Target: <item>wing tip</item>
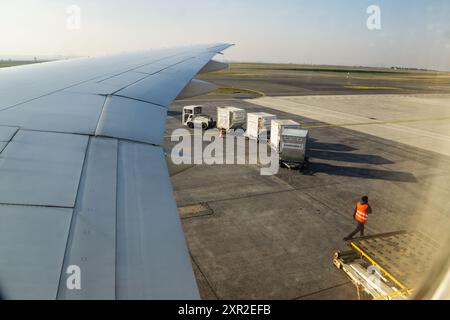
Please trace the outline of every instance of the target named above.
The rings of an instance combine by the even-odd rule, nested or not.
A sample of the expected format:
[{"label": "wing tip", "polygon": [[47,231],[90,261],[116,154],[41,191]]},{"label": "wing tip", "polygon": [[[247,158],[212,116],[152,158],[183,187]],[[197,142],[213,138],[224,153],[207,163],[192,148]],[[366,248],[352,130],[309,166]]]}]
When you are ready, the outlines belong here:
[{"label": "wing tip", "polygon": [[234,43],[217,43],[219,44],[214,44],[214,45],[208,48],[208,50],[213,51],[219,53],[235,45]]}]

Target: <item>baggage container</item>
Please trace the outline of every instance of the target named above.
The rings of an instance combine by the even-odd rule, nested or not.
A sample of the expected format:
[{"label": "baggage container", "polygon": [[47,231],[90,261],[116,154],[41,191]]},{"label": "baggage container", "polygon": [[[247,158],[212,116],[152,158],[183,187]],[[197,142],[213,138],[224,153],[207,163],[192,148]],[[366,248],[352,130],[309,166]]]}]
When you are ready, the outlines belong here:
[{"label": "baggage container", "polygon": [[291,163],[298,164],[302,164],[305,162],[306,150],[308,135],[308,130],[298,129],[283,129],[280,136],[280,141],[278,153],[279,153],[280,161],[281,162],[289,164]]},{"label": "baggage container", "polygon": [[271,132],[270,141],[271,147],[277,151],[280,151],[281,134],[284,129],[301,129],[301,125],[298,123],[292,120],[284,120],[278,119],[276,120],[272,120],[271,125]]},{"label": "baggage container", "polygon": [[262,112],[258,112],[256,113],[247,113],[247,127],[246,136],[251,139],[263,140],[267,141],[270,137],[271,121],[276,119],[278,116]]},{"label": "baggage container", "polygon": [[217,110],[217,128],[220,129],[228,130],[242,128],[246,121],[246,111],[243,109],[232,107],[222,107],[224,108],[219,107]]}]

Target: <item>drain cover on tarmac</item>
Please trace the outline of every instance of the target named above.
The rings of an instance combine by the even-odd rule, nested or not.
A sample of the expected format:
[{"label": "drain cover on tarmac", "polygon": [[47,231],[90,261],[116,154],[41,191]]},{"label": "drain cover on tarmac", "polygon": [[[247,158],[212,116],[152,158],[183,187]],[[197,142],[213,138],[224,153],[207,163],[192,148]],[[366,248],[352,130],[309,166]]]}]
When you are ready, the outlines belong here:
[{"label": "drain cover on tarmac", "polygon": [[213,210],[211,209],[207,203],[199,203],[201,204],[197,204],[180,207],[178,209],[180,216],[182,219],[189,218],[199,217],[213,214]]}]

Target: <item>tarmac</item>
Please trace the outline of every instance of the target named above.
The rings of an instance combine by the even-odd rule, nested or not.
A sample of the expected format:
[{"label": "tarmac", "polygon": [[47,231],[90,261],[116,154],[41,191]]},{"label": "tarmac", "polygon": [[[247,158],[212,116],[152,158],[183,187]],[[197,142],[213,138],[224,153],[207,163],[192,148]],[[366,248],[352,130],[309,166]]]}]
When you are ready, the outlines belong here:
[{"label": "tarmac", "polygon": [[[304,102],[305,97],[272,97],[250,100],[211,96],[177,102],[171,106],[167,122],[165,146],[168,154],[175,143],[169,139],[174,129],[181,128],[181,111],[183,106],[200,103],[205,106],[204,112],[216,118],[216,107],[230,105],[243,108],[248,112],[262,111],[299,122],[311,131],[307,148],[311,163],[308,170],[304,173],[282,169],[274,176],[260,176],[260,165],[175,165],[167,158],[175,195],[202,299],[357,299],[356,289],[346,276],[332,265],[333,252],[348,248],[342,238],[354,229],[352,215],[355,204],[361,196],[368,195],[374,212],[369,219],[366,233],[372,234],[409,229],[419,230],[438,241],[448,233],[450,210],[446,202],[450,193],[449,155],[425,146],[433,144],[433,134],[447,135],[434,124],[418,126],[422,117],[436,118],[448,97],[432,95],[417,97],[407,95],[383,96],[364,95],[358,98],[347,96],[310,97],[308,103]],[[406,112],[404,106],[411,105],[411,98],[418,111],[423,103],[429,111],[435,107],[437,114],[417,113],[415,125],[405,125],[405,129],[412,128],[429,132],[431,140],[424,145],[409,143],[390,137],[386,128],[376,121],[391,122],[402,118],[401,112]],[[337,112],[341,112],[339,121],[331,118]],[[351,121],[358,122],[365,121],[359,128]],[[218,135],[215,130],[207,134]],[[386,110],[392,110],[392,115],[388,115]],[[377,105],[377,98],[384,102]],[[355,109],[367,105],[367,109]]]},{"label": "tarmac", "polygon": [[[318,121],[364,133],[416,147],[450,156],[450,95],[446,94],[437,95],[416,94],[414,95],[375,95],[313,96],[266,97],[253,100],[256,104],[270,108],[312,118]],[[310,124],[311,129],[314,124]]]}]

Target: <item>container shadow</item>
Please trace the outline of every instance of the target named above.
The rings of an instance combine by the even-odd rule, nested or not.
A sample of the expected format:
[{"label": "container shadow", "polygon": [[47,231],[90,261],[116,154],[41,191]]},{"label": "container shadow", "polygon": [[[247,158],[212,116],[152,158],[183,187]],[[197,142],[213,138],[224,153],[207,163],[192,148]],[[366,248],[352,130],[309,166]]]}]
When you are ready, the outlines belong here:
[{"label": "container shadow", "polygon": [[313,175],[317,173],[325,173],[330,175],[339,176],[356,177],[354,178],[374,179],[392,181],[413,183],[417,183],[417,180],[414,175],[408,172],[394,171],[381,170],[377,169],[363,168],[352,167],[338,166],[328,164],[320,163],[315,163],[313,162],[309,164],[308,168],[303,174],[309,175]]},{"label": "container shadow", "polygon": [[319,150],[311,150],[307,151],[309,156],[314,158],[328,160],[348,162],[355,163],[364,163],[378,165],[389,164],[393,164],[393,162],[383,157],[375,155],[363,154],[348,153],[340,152],[334,152]]},{"label": "container shadow", "polygon": [[324,143],[318,142],[314,139],[309,138],[308,141],[308,149],[313,150],[333,151],[340,152],[349,152],[356,151],[357,149],[344,144],[328,143]]}]

